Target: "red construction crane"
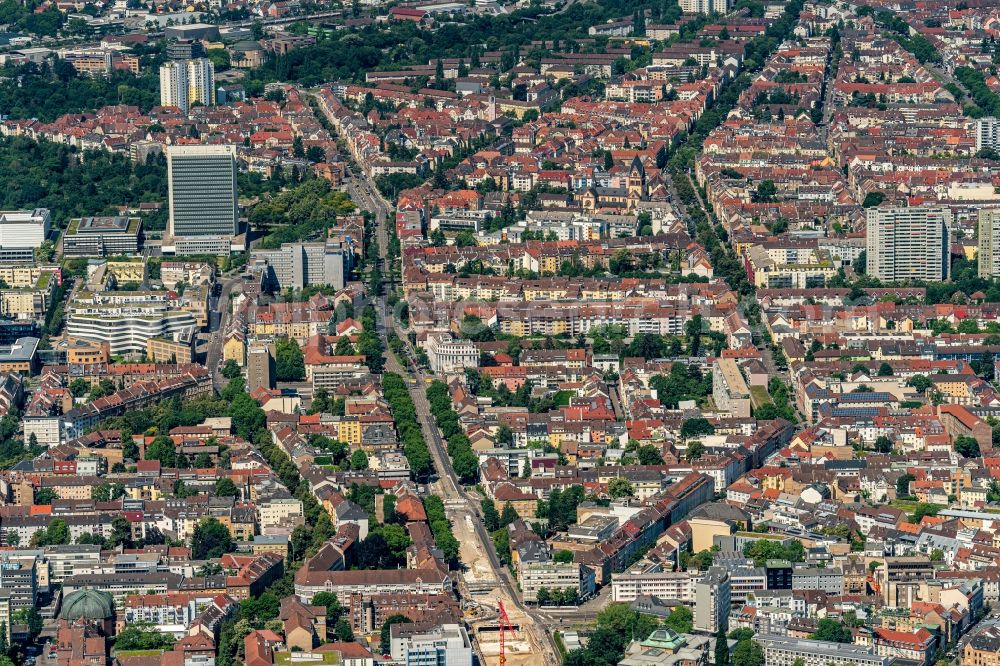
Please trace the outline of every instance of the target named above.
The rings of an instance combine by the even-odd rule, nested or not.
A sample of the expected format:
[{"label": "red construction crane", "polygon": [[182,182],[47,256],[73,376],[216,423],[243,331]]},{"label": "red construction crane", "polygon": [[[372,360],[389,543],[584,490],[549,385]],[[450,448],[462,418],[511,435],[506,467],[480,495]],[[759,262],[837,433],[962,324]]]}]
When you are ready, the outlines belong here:
[{"label": "red construction crane", "polygon": [[499,666],[505,666],[506,661],[505,652],[505,632],[509,632],[513,638],[514,628],[510,621],[504,606],[502,600],[498,599],[499,617],[499,642],[500,646],[499,661]]}]

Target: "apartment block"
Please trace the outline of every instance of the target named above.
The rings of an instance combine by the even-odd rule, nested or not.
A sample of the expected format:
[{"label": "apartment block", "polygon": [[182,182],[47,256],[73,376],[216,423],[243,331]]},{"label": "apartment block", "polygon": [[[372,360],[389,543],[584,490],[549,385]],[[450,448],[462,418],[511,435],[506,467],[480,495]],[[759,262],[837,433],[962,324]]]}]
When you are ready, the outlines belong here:
[{"label": "apartment block", "polygon": [[680,5],[683,12],[687,14],[709,14],[713,13],[724,14],[728,12],[731,6],[730,0],[680,0]]},{"label": "apartment block", "polygon": [[975,129],[976,147],[977,152],[984,149],[1000,150],[1000,119],[993,117],[985,117],[977,120]]},{"label": "apartment block", "polygon": [[931,282],[950,279],[950,231],[952,224],[952,214],[950,209],[942,207],[913,207],[909,208],[872,208],[867,211],[867,274],[885,281],[926,280]]},{"label": "apartment block", "polygon": [[215,104],[215,85],[214,66],[210,60],[203,58],[189,60],[167,62],[160,66],[160,93],[161,105],[177,107],[186,114],[195,103],[207,106]]},{"label": "apartment block", "polygon": [[686,572],[665,572],[658,566],[655,570],[643,571],[628,571],[615,575],[612,580],[612,600],[616,602],[630,602],[642,596],[652,596],[668,599],[673,599],[691,604],[694,600],[695,583],[698,578]]},{"label": "apartment block", "polygon": [[694,616],[694,628],[700,631],[715,634],[721,629],[726,629],[731,606],[731,590],[729,573],[721,567],[711,567],[705,576],[695,583],[694,590],[695,601]]},{"label": "apartment block", "polygon": [[317,285],[330,286],[336,289],[343,289],[351,267],[353,251],[349,244],[334,242],[296,243],[284,243],[279,249],[254,250],[251,254],[251,261],[267,263],[268,279],[276,290],[297,289]]},{"label": "apartment block", "polygon": [[1000,276],[1000,208],[984,208],[979,210],[978,224],[977,255],[979,276],[987,279]]},{"label": "apartment block", "polygon": [[469,637],[464,627],[458,624],[448,624],[433,626],[409,623],[399,623],[391,626],[391,654],[395,662],[415,666],[473,666],[473,648]]},{"label": "apartment block", "polygon": [[713,398],[719,410],[729,412],[731,416],[739,418],[750,418],[750,390],[736,361],[728,358],[720,358],[715,361],[713,372]]}]

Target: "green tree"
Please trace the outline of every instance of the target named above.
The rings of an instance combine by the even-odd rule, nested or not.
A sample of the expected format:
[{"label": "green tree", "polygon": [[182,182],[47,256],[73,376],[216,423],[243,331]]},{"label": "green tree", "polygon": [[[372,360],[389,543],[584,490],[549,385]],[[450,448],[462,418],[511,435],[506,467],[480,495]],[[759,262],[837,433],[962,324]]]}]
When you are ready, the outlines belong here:
[{"label": "green tree", "polygon": [[81,378],[76,378],[70,382],[69,387],[71,394],[75,397],[82,397],[88,393],[90,389],[90,383]]},{"label": "green tree", "polygon": [[115,649],[119,651],[144,650],[165,650],[171,648],[176,641],[173,636],[159,632],[150,622],[133,622],[124,628],[115,638]]},{"label": "green tree", "polygon": [[241,376],[241,370],[239,364],[233,359],[228,359],[224,364],[221,372],[224,378],[231,379]]},{"label": "green tree", "polygon": [[266,416],[258,403],[245,392],[236,396],[231,403],[228,411],[236,434],[249,441],[253,441],[256,434],[265,426]]},{"label": "green tree", "polygon": [[312,600],[312,604],[318,606],[326,607],[326,616],[328,625],[335,625],[337,619],[343,614],[343,610],[335,593],[329,592],[322,592],[315,594]]},{"label": "green tree", "polygon": [[572,563],[574,559],[574,555],[572,551],[563,549],[555,551],[553,555],[553,561],[560,563]]},{"label": "green tree", "polygon": [[839,621],[828,618],[819,620],[816,631],[810,637],[817,640],[842,643],[851,643],[853,639],[851,631]]},{"label": "green tree", "polygon": [[53,503],[59,497],[53,488],[44,487],[37,490],[35,494],[34,501],[34,505],[48,505]]},{"label": "green tree", "polygon": [[753,201],[761,203],[773,202],[775,199],[777,191],[774,181],[770,180],[763,180],[757,187],[753,194]]},{"label": "green tree", "polygon": [[764,666],[764,655],[763,650],[759,644],[752,640],[745,640],[737,643],[732,655],[732,662],[734,666]]},{"label": "green tree", "polygon": [[896,491],[898,496],[909,496],[909,485],[911,482],[916,480],[914,475],[909,473],[905,473],[897,479],[896,486]]},{"label": "green tree", "polygon": [[354,635],[350,624],[345,617],[341,617],[336,621],[335,626],[334,633],[338,641],[345,642],[349,642],[354,640]]},{"label": "green tree", "polygon": [[121,515],[112,518],[112,531],[108,541],[108,546],[114,548],[120,545],[126,548],[130,548],[134,546],[132,535],[132,526],[128,519]]},{"label": "green tree", "polygon": [[715,651],[715,658],[714,662],[715,666],[729,666],[730,660],[730,656],[727,638],[724,630],[720,628],[716,636]]},{"label": "green tree", "polygon": [[919,524],[924,516],[936,516],[942,507],[939,505],[931,503],[921,502],[915,506],[913,515],[911,517],[911,522]]},{"label": "green tree", "polygon": [[176,451],[175,446],[171,438],[166,435],[158,435],[146,449],[144,456],[145,460],[158,460],[163,467],[174,467],[176,464]]},{"label": "green tree", "polygon": [[288,338],[279,338],[275,344],[275,370],[276,378],[280,381],[301,381],[305,379],[305,367],[303,354],[295,340]]},{"label": "green tree", "polygon": [[215,559],[228,552],[232,552],[235,548],[235,543],[228,528],[213,517],[209,517],[202,520],[195,528],[191,543],[192,553],[192,558],[197,560],[210,559]]},{"label": "green tree", "polygon": [[715,430],[713,425],[706,419],[702,417],[698,417],[684,420],[681,427],[681,435],[684,439],[695,437],[714,434]]},{"label": "green tree", "polygon": [[610,480],[607,485],[608,492],[609,496],[615,499],[634,496],[634,490],[632,485],[626,478],[617,477]]},{"label": "green tree", "polygon": [[516,521],[519,517],[513,506],[508,502],[505,504],[500,516],[500,527],[503,528]]},{"label": "green tree", "polygon": [[879,367],[877,373],[881,377],[892,376],[894,373],[892,366],[886,362],[882,362]]},{"label": "green tree", "polygon": [[493,532],[500,528],[500,516],[492,499],[486,498],[481,501],[481,506],[484,518],[484,524],[488,532]]},{"label": "green tree", "polygon": [[907,381],[907,385],[913,388],[923,395],[926,391],[932,384],[931,380],[925,375],[920,374],[910,377]]},{"label": "green tree", "polygon": [[892,441],[886,436],[882,435],[877,438],[874,445],[876,451],[882,453],[890,453],[893,448]]},{"label": "green tree", "polygon": [[685,452],[685,457],[689,462],[700,459],[703,455],[705,451],[705,447],[703,443],[699,441],[693,441],[687,445]]},{"label": "green tree", "polygon": [[239,490],[235,483],[228,477],[221,477],[216,481],[215,490],[215,494],[218,496],[234,497],[234,498],[239,496]]},{"label": "green tree", "polygon": [[11,617],[12,623],[17,624],[27,624],[32,641],[39,635],[43,628],[43,619],[39,611],[32,607],[17,610]]},{"label": "green tree", "polygon": [[640,465],[660,465],[665,464],[659,448],[651,444],[649,445],[642,445],[635,451]]},{"label": "green tree", "polygon": [[669,616],[664,620],[664,624],[671,629],[678,633],[683,634],[691,633],[693,629],[693,616],[689,607],[681,605],[674,607]]},{"label": "green tree", "polygon": [[113,484],[105,482],[92,488],[91,497],[94,501],[107,502],[116,500],[125,495],[125,489],[123,485],[118,483]]},{"label": "green tree", "polygon": [[978,442],[975,438],[963,435],[956,438],[954,442],[954,450],[966,458],[980,457],[980,447]]},{"label": "green tree", "polygon": [[358,449],[353,452],[350,459],[350,465],[352,470],[363,470],[368,469],[369,465],[368,455],[362,450]]}]

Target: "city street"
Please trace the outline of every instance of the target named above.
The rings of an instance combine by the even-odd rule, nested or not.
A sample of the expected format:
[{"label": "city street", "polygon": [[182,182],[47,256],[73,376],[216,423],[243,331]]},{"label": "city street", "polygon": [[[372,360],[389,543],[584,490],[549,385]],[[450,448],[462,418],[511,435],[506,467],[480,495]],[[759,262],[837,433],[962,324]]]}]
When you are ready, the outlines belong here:
[{"label": "city street", "polygon": [[[435,493],[444,500],[446,511],[458,538],[471,524],[473,536],[478,542],[472,550],[467,543],[463,545],[463,552],[485,553],[489,570],[498,575],[498,590],[513,622],[546,657],[545,663],[558,663],[558,650],[547,626],[558,623],[543,619],[523,604],[510,571],[500,563],[492,544],[492,540],[481,519],[479,501],[464,490],[460,484],[447,454],[447,447],[434,423],[425,391],[428,382],[432,377],[417,366],[405,332],[400,329],[388,308],[386,295],[381,295],[378,300],[377,312],[380,335],[388,351],[389,326],[405,344],[407,368],[403,366],[392,352],[386,352],[386,370],[400,374],[406,379],[415,378],[416,383],[408,382],[409,390],[438,478],[434,483]],[[380,261],[383,274],[387,273],[388,228],[391,206],[379,194],[373,182],[362,174],[355,174],[347,187],[353,199],[360,207],[373,213],[376,219]],[[497,598],[475,600],[496,610]],[[476,569],[477,562],[462,561],[470,569]],[[509,657],[508,663],[515,664],[516,660]]]}]

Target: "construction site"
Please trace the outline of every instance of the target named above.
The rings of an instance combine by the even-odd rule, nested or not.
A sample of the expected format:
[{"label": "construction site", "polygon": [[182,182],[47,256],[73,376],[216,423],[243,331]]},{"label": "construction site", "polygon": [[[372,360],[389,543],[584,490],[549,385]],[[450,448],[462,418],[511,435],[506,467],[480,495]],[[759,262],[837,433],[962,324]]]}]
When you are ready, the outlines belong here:
[{"label": "construction site", "polygon": [[[465,618],[478,645],[477,650],[484,666],[523,666],[556,663],[556,658],[544,633],[545,629],[520,609],[498,577],[502,574],[495,570],[472,521],[477,520],[463,500],[447,500],[446,509],[452,521],[454,533],[460,544],[460,559],[466,567],[460,579],[459,588],[465,610]],[[500,612],[501,604],[505,610],[504,616]]]}]

